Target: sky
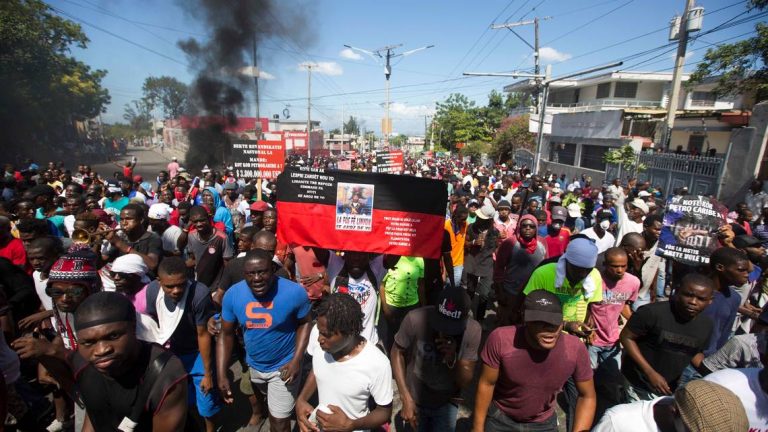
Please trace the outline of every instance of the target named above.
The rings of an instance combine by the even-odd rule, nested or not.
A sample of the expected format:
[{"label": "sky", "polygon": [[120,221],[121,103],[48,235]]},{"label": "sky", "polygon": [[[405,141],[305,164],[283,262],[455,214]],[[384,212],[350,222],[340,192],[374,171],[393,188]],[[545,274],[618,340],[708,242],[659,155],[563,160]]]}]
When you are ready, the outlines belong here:
[{"label": "sky", "polygon": [[[342,118],[357,117],[367,129],[379,133],[385,105],[384,66],[367,55],[344,48],[345,44],[371,51],[387,45],[403,44],[395,54],[430,45],[435,47],[393,59],[390,102],[393,132],[411,135],[424,135],[425,117],[434,114],[435,105],[453,93],[462,93],[481,106],[487,103],[487,94],[515,81],[508,77],[464,77],[462,72],[533,72],[533,50],[508,29],[492,30],[489,25],[540,18],[541,69],[550,63],[553,77],[624,59],[625,64],[614,69],[671,72],[676,48],[668,42],[668,22],[683,11],[685,0],[390,0],[386,1],[336,0],[275,0],[277,5],[304,15],[304,21],[278,23],[288,29],[286,36],[265,41],[259,46],[261,116],[289,113],[291,120],[307,120],[307,72],[298,66],[308,61],[319,65],[312,73],[312,120],[319,120],[325,130],[341,127]],[[73,49],[72,54],[94,68],[109,71],[103,82],[113,99],[102,117],[107,124],[123,120],[124,105],[142,96],[141,88],[146,77],[168,75],[190,84],[197,74],[176,42],[192,37],[205,42],[209,28],[186,10],[197,2],[177,0],[48,0],[57,14],[79,23],[91,42],[85,49]],[[705,8],[702,32],[689,45],[685,71],[692,71],[709,48],[752,36],[756,19],[728,27],[736,21],[756,16],[756,12],[746,13],[746,0],[697,0],[696,4]],[[533,46],[534,33],[532,24],[515,28],[518,35]],[[243,115],[255,114],[255,103],[251,94]]]}]

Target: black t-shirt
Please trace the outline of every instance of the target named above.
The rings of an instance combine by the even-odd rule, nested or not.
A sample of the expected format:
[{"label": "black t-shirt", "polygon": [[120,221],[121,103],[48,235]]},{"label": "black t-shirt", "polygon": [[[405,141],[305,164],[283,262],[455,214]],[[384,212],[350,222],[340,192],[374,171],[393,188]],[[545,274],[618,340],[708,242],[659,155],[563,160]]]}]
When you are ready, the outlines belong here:
[{"label": "black t-shirt", "polygon": [[443,240],[441,246],[441,257],[436,259],[428,258],[424,258],[424,275],[425,287],[428,292],[441,290],[443,287],[441,282],[442,276],[440,263],[442,258],[442,255],[446,253],[451,253],[452,247],[451,248],[450,234],[445,230],[443,230]]},{"label": "black t-shirt", "polygon": [[161,408],[167,394],[175,384],[186,385],[187,374],[180,360],[174,356],[170,358],[153,384],[147,400],[138,400],[144,376],[151,362],[165,350],[158,345],[140,342],[140,353],[132,369],[126,374],[118,378],[112,378],[102,373],[76,352],[72,354],[71,360],[74,367],[76,383],[92,425],[96,431],[117,431],[119,425],[124,418],[129,416],[137,403],[143,404],[145,407],[134,432],[152,432],[152,417]]},{"label": "black t-shirt", "polygon": [[[175,330],[169,340],[169,348],[175,354],[180,356],[187,354],[199,352],[197,336],[197,326],[205,327],[208,320],[215,312],[209,288],[203,284],[196,281],[188,281],[187,287],[190,291],[187,296],[184,313]],[[160,289],[159,281],[155,280],[148,285],[146,293],[146,313],[157,318],[156,304]],[[176,305],[169,297],[164,298],[165,307],[170,311],[175,310]]]},{"label": "black t-shirt", "polygon": [[[673,309],[673,301],[648,304],[638,309],[628,322],[627,326],[634,334],[638,335],[637,343],[642,354],[651,367],[666,379],[672,392],[676,389],[680,377],[683,371],[689,364],[693,356],[703,351],[707,346],[712,330],[712,321],[702,314],[687,322],[678,319]],[[653,391],[641,369],[629,356],[625,356],[622,365],[622,372],[631,384],[649,391]]]},{"label": "black t-shirt", "polygon": [[[218,287],[225,291],[235,284],[243,280],[244,280],[244,269],[245,257],[241,257],[230,260],[227,264],[219,281]],[[275,275],[283,278],[290,279],[290,275],[288,273],[283,267],[276,263],[274,264],[278,267],[274,273]]]}]

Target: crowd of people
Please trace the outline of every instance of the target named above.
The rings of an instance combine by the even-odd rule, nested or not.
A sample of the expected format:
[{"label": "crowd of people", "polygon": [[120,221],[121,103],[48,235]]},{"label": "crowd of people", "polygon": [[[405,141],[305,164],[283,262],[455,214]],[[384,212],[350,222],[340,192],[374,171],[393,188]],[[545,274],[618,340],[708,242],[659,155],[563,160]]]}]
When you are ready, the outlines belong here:
[{"label": "crowd of people", "polygon": [[[695,431],[738,432],[768,430],[768,373],[764,368],[768,343],[768,295],[764,272],[768,242],[768,196],[758,181],[711,238],[718,245],[705,265],[693,267],[656,255],[667,196],[648,182],[614,179],[608,184],[501,164],[491,167],[455,159],[407,158],[404,175],[443,180],[449,193],[444,228],[432,235],[443,239],[439,258],[385,255],[356,250],[333,250],[287,243],[276,235],[280,218],[276,183],[236,177],[232,169],[186,171],[175,158],[152,180],[135,174],[135,157],[110,176],[100,176],[85,164],[72,171],[56,163],[4,167],[0,206],[0,418],[9,430],[157,431],[216,430],[228,421],[228,407],[241,397],[250,411],[245,430],[259,430],[267,422],[271,431],[456,430],[462,405],[470,412],[465,431]],[[335,168],[336,159],[293,156],[286,163],[317,168]],[[362,155],[350,168],[371,172],[376,159]]]}]

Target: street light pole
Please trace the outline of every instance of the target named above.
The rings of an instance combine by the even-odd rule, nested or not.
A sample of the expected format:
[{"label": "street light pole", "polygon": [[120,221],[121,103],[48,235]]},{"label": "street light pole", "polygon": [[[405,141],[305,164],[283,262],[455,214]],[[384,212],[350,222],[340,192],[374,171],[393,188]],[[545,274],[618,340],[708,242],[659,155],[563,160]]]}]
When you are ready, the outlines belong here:
[{"label": "street light pole", "polygon": [[694,0],[686,0],[685,8],[681,18],[680,25],[678,46],[673,73],[671,92],[667,109],[667,118],[665,124],[662,147],[668,151],[675,119],[680,93],[681,81],[685,60],[688,38],[688,32],[687,28],[689,11],[693,8]]},{"label": "street light pole", "polygon": [[397,57],[410,55],[420,51],[434,47],[434,45],[430,45],[407,51],[399,54],[395,54],[394,50],[403,46],[403,44],[390,45],[371,51],[344,44],[345,47],[365,54],[377,61],[384,60],[385,72],[385,90],[386,96],[385,117],[382,126],[382,133],[384,136],[384,144],[388,146],[389,142],[389,135],[392,129],[390,115],[390,79],[392,72],[391,59]]},{"label": "street light pole", "polygon": [[307,149],[308,159],[311,158],[311,82],[312,68],[317,66],[312,63],[307,62],[301,65],[306,68],[308,73],[308,79],[307,102],[307,124],[306,128],[307,132]]}]

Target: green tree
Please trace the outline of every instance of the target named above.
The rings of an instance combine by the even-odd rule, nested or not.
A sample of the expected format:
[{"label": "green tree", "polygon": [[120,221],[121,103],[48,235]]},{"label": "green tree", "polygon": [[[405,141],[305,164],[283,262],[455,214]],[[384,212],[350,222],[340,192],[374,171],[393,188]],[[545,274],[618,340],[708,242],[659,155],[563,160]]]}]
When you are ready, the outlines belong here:
[{"label": "green tree", "polygon": [[469,156],[475,161],[479,160],[482,154],[487,154],[491,151],[491,147],[488,143],[479,141],[467,143],[464,147],[460,149],[460,154],[463,156]]},{"label": "green tree", "polygon": [[341,134],[341,130],[339,128],[335,128],[327,132],[331,135],[339,135]]},{"label": "green tree", "polygon": [[361,125],[355,117],[350,116],[348,121],[344,123],[343,128],[344,126],[344,133],[349,134],[360,135],[360,129]]},{"label": "green tree", "polygon": [[520,108],[533,106],[533,100],[530,94],[514,92],[509,92],[504,101],[504,106],[508,115],[514,110]]},{"label": "green tree", "polygon": [[475,102],[468,99],[464,94],[453,93],[445,101],[437,103],[434,121],[438,129],[436,134],[437,142],[443,147],[455,151],[457,143],[462,142],[467,143],[477,141],[490,141],[491,133],[484,125],[482,116],[479,108],[475,106]]},{"label": "green tree", "polygon": [[152,119],[151,114],[151,105],[144,99],[137,99],[139,100],[134,100],[129,104],[125,104],[123,117],[128,123],[135,135],[142,136],[146,136],[150,134],[151,130],[151,124]]},{"label": "green tree", "polygon": [[110,99],[108,92],[100,85],[107,71],[93,69],[69,55],[71,48],[86,48],[89,41],[78,24],[55,15],[49,6],[39,0],[8,0],[0,2],[0,102],[0,124],[5,125],[0,133],[0,144],[4,150],[12,148],[28,152],[40,149],[31,146],[22,147],[20,143],[56,143],[67,132],[73,132],[72,121],[92,118],[103,112]]},{"label": "green tree", "polygon": [[165,76],[159,77],[147,77],[142,87],[145,101],[149,105],[150,111],[156,108],[162,109],[165,119],[179,118],[186,110],[189,93],[189,89],[187,85],[173,77]]},{"label": "green tree", "polygon": [[526,149],[533,152],[535,148],[535,139],[533,134],[529,132],[529,116],[508,117],[503,120],[498,132],[492,143],[490,155],[499,163],[511,160],[515,150],[520,149]]},{"label": "green tree", "polygon": [[[709,49],[686,85],[689,89],[706,78],[712,76],[719,76],[714,92],[718,95],[733,95],[743,93],[757,92],[757,101],[768,99],[768,24],[761,22],[756,25],[756,36],[733,43],[721,45],[717,48]],[[749,10],[762,10],[768,7],[768,0],[750,0],[747,4]]]},{"label": "green tree", "polygon": [[502,94],[493,89],[488,97],[488,105],[479,109],[479,114],[481,115],[483,126],[490,135],[494,135],[501,125],[502,121],[507,115],[507,111]]},{"label": "green tree", "polygon": [[399,134],[399,135],[394,136],[389,139],[390,146],[395,147],[401,147],[407,143],[407,136],[403,134]]}]

